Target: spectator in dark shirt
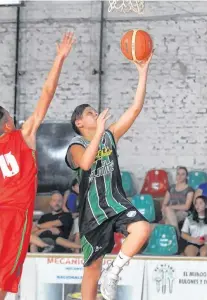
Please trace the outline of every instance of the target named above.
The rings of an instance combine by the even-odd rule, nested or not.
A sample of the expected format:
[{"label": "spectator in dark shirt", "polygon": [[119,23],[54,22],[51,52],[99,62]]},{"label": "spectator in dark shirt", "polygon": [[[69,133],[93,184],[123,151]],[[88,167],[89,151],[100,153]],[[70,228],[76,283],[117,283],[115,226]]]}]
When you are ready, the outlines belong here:
[{"label": "spectator in dark shirt", "polygon": [[188,172],[186,168],[184,167],[179,167],[177,170],[176,180],[176,184],[172,185],[166,193],[164,199],[162,207],[162,212],[165,223],[168,224],[175,226],[176,229],[178,234],[178,237],[180,237],[180,233],[178,223],[184,220],[187,216],[190,209],[192,205],[194,193],[194,190],[190,187],[188,186],[187,181]]},{"label": "spectator in dark shirt", "polygon": [[[52,193],[52,195],[50,203],[50,207],[52,212],[44,215],[39,219],[37,226],[33,230],[33,235],[38,236],[42,241],[46,240],[48,245],[48,240],[55,245],[53,252],[65,252],[65,248],[72,249],[79,249],[81,248],[80,244],[75,243],[68,240],[73,224],[73,219],[71,213],[67,212],[68,213],[62,211],[63,198],[60,192],[56,191]],[[31,252],[37,252],[37,247],[38,245],[31,243]]]}]

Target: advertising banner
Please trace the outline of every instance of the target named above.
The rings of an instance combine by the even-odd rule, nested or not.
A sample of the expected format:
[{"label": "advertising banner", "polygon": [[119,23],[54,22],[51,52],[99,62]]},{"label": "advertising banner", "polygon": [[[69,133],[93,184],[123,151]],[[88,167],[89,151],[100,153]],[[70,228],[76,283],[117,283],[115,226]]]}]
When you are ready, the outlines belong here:
[{"label": "advertising banner", "polygon": [[[56,299],[64,300],[81,299],[81,285],[83,273],[83,259],[79,257],[75,258],[67,257],[50,257],[46,258],[36,258],[37,298],[39,300],[58,300]],[[117,294],[117,300],[124,300],[128,299],[133,300],[141,300],[142,290],[142,283],[144,276],[144,261],[132,260],[129,265],[125,267],[123,271],[120,275],[120,279]],[[104,259],[103,266],[104,268],[113,261],[110,259]],[[98,294],[97,300],[101,300],[103,299],[100,292]]]},{"label": "advertising banner", "polygon": [[145,260],[145,266],[144,291],[143,300],[178,300],[182,298],[190,300],[194,300],[196,299],[203,300],[207,300],[207,261],[177,260]]},{"label": "advertising banner", "polygon": [[[197,299],[202,300],[207,300],[207,261],[187,259],[186,260],[168,259],[145,259],[132,259],[120,274],[120,278],[116,300],[179,300],[184,297],[188,300],[193,300]],[[66,300],[81,299],[81,285],[83,273],[83,258],[80,256],[71,256],[55,256],[33,257],[28,257],[25,263],[20,288],[20,295],[19,300]],[[103,262],[103,268],[107,267],[112,261],[112,257],[106,257]],[[15,295],[9,294],[5,300],[16,300]],[[99,290],[97,300],[104,300]]]}]

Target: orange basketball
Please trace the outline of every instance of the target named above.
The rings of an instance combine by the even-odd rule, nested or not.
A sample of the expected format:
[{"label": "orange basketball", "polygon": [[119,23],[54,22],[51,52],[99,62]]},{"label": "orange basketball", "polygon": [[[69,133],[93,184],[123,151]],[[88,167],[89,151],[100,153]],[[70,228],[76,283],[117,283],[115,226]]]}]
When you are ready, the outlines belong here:
[{"label": "orange basketball", "polygon": [[142,30],[134,30],[136,29],[128,31],[124,34],[121,40],[121,50],[124,56],[128,59],[134,61],[138,61],[147,60],[151,53],[153,49],[153,42],[151,36],[146,32]]}]

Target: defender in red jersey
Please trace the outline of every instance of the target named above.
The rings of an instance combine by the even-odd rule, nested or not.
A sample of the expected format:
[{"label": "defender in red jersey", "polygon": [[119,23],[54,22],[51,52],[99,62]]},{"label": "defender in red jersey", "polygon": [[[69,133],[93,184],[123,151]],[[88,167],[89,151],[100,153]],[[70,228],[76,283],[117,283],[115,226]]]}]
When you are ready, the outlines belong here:
[{"label": "defender in red jersey", "polygon": [[41,95],[34,112],[24,124],[21,130],[16,130],[14,124],[13,120],[9,114],[4,108],[0,106],[0,225],[0,300],[4,299],[7,292],[17,293],[22,271],[22,267],[28,249],[33,218],[33,211],[37,185],[36,144],[36,133],[45,116],[55,92],[63,64],[71,49],[74,41],[72,33],[66,33],[62,41],[57,47],[57,54],[52,68],[44,85]]}]

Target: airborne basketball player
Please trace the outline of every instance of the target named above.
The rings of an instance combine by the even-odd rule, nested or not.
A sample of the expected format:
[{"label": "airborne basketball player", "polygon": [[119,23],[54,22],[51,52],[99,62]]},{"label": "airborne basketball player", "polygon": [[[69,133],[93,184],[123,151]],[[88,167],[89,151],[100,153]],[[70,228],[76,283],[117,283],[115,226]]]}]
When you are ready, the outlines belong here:
[{"label": "airborne basketball player", "polygon": [[33,211],[37,185],[37,169],[35,157],[36,141],[36,133],[46,114],[56,89],[63,64],[71,49],[74,41],[72,32],[65,34],[61,43],[57,47],[57,55],[51,70],[45,83],[38,103],[34,112],[24,124],[21,130],[16,130],[12,118],[4,108],[0,106],[0,225],[0,300],[4,299],[7,292],[17,293],[18,289],[18,285],[21,277],[22,267],[28,248],[33,218]]},{"label": "airborne basketball player", "polygon": [[146,220],[126,198],[122,185],[120,172],[118,163],[116,146],[118,141],[128,130],[137,118],[143,107],[146,90],[146,86],[148,69],[152,54],[151,54],[148,60],[142,63],[136,63],[139,74],[139,81],[134,101],[132,104],[115,124],[111,125],[108,130],[105,130],[105,124],[109,116],[108,109],[104,110],[100,115],[88,104],[82,104],[75,109],[72,115],[71,122],[74,130],[78,135],[71,140],[67,153],[66,160],[69,167],[75,170],[79,171],[80,181],[80,216],[79,214],[81,242],[84,255],[84,275],[82,285],[82,300],[96,300],[97,287],[101,272],[103,255],[112,251],[114,244],[114,232],[120,232],[127,236],[117,257],[109,268],[103,272],[102,278],[101,291],[103,297],[107,300],[116,300],[116,288],[120,272],[124,266],[134,255],[138,253],[145,243],[150,235],[151,229],[149,224]]}]

